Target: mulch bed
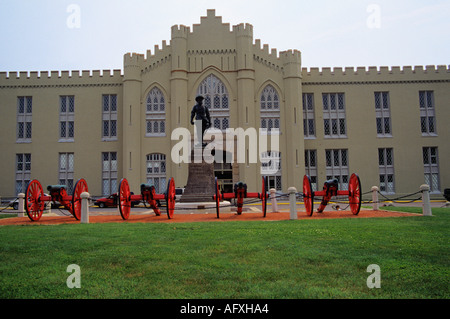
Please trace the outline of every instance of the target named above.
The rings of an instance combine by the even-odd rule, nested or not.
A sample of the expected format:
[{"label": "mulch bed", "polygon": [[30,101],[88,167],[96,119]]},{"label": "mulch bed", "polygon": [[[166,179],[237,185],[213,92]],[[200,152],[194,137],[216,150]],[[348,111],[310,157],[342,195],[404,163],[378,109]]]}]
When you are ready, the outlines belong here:
[{"label": "mulch bed", "polygon": [[[139,213],[135,214],[131,213],[128,220],[123,220],[119,214],[111,211],[110,214],[93,215],[89,216],[89,223],[112,223],[116,222],[127,223],[169,223],[202,222],[248,221],[269,221],[290,220],[290,212],[267,212],[265,219],[262,213],[254,212],[244,212],[240,215],[233,213],[220,213],[220,218],[217,218],[215,210],[211,210],[207,213],[187,213],[179,214],[175,213],[172,219],[168,219],[167,214],[163,213],[161,216],[157,216],[153,213]],[[380,210],[376,211],[370,210],[361,210],[359,214],[355,216],[349,211],[326,211],[320,214],[315,212],[311,217],[307,216],[305,212],[299,211],[297,215],[299,219],[319,219],[342,218],[361,218],[394,217],[421,216],[420,214],[386,211]],[[76,224],[81,222],[70,216],[47,216],[43,215],[39,221],[32,221],[25,215],[25,217],[19,217],[0,219],[0,225],[45,225],[68,224]]]}]

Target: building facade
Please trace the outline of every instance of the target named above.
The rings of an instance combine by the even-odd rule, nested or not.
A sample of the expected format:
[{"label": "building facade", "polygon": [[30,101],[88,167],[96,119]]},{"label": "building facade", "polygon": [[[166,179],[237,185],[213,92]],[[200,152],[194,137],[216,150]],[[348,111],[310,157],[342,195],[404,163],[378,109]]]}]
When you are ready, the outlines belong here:
[{"label": "building facade", "polygon": [[[178,140],[171,135],[176,128],[187,128],[194,136],[194,128],[190,123],[190,113],[197,95],[205,96],[204,104],[210,109],[213,126],[223,132],[231,128],[254,129],[265,128],[267,140],[276,135],[279,141],[278,149],[262,152],[247,140],[244,149],[246,161],[242,163],[215,163],[215,173],[224,189],[229,189],[236,181],[245,181],[250,189],[261,189],[261,176],[269,171],[269,185],[285,193],[288,187],[294,186],[301,191],[303,174],[310,174],[314,188],[321,189],[323,181],[332,177],[338,178],[342,189],[346,189],[351,172],[359,173],[364,193],[377,184],[386,195],[415,193],[421,184],[428,183],[436,197],[450,186],[450,170],[446,164],[450,156],[450,127],[446,122],[450,117],[450,69],[446,66],[407,67],[310,68],[301,68],[301,52],[294,50],[279,52],[253,39],[253,28],[249,23],[231,26],[209,9],[207,15],[191,28],[181,25],[172,26],[170,44],[165,42],[144,54],[125,54],[123,70],[97,71],[0,72],[0,162],[0,196],[11,197],[24,190],[29,180],[38,178],[44,186],[51,184],[66,184],[70,190],[79,178],[86,178],[92,196],[106,195],[116,192],[121,178],[128,178],[132,191],[137,192],[142,181],[154,184],[158,192],[164,192],[168,178],[173,177],[178,188],[187,184],[188,163],[174,161],[172,151]],[[266,162],[251,163],[249,159],[256,151]]]}]

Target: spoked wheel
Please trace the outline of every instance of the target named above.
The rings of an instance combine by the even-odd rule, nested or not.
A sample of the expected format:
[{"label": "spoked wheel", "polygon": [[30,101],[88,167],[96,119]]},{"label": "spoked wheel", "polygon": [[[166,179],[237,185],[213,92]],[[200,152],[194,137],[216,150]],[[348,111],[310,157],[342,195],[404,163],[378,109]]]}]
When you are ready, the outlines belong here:
[{"label": "spoked wheel", "polygon": [[361,185],[359,177],[357,174],[353,173],[350,178],[349,187],[349,203],[352,213],[357,216],[360,210],[362,198],[361,197]]},{"label": "spoked wheel", "polygon": [[71,203],[71,212],[74,217],[78,220],[82,219],[81,218],[81,194],[84,192],[88,192],[88,188],[87,183],[84,179],[79,179],[76,183],[75,185]]},{"label": "spoked wheel", "polygon": [[25,207],[27,214],[31,221],[38,221],[41,217],[43,213],[45,206],[45,202],[41,200],[44,195],[42,186],[39,181],[33,180],[28,183],[26,190],[25,199]]},{"label": "spoked wheel", "polygon": [[120,182],[119,186],[118,195],[118,204],[120,213],[123,219],[126,220],[129,218],[131,207],[131,195],[130,188],[128,182],[124,177]]},{"label": "spoked wheel", "polygon": [[169,181],[166,192],[165,197],[167,205],[167,214],[169,219],[172,219],[173,217],[175,206],[175,200],[176,194],[174,178],[170,178]]},{"label": "spoked wheel", "polygon": [[309,176],[305,174],[303,181],[303,199],[306,212],[308,216],[312,216],[313,212],[313,206],[314,194],[312,190],[311,181]]},{"label": "spoked wheel", "polygon": [[219,218],[220,204],[220,192],[219,188],[218,179],[219,178],[215,177],[215,194],[216,210],[217,218]]},{"label": "spoked wheel", "polygon": [[263,177],[262,180],[262,188],[261,197],[262,205],[263,217],[266,217],[267,207],[268,192],[268,188],[267,177]]}]

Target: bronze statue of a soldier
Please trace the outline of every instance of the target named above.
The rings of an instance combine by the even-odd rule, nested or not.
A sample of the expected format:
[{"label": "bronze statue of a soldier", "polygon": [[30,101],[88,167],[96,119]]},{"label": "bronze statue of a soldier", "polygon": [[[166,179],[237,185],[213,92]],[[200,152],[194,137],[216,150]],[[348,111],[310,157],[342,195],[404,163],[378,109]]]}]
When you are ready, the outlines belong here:
[{"label": "bronze statue of a soldier", "polygon": [[[195,99],[197,103],[192,109],[191,113],[191,117],[190,121],[193,126],[194,124],[194,118],[195,116],[195,120],[201,120],[202,122],[202,142],[204,133],[207,129],[211,127],[211,120],[209,111],[207,107],[203,105],[204,96],[197,96]],[[205,146],[205,143],[202,143],[203,146]]]}]

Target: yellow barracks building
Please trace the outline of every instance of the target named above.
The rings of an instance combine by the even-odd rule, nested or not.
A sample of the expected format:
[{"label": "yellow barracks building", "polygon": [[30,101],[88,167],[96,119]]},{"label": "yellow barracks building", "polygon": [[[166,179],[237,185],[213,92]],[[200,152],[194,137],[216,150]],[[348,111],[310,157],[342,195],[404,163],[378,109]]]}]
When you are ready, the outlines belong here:
[{"label": "yellow barracks building", "polygon": [[[214,171],[223,189],[230,190],[234,182],[245,181],[251,193],[261,190],[261,175],[270,170],[269,186],[285,193],[293,185],[301,192],[303,174],[308,173],[316,190],[321,188],[326,179],[337,177],[342,190],[347,188],[350,175],[354,172],[360,176],[363,194],[376,185],[384,195],[398,196],[417,192],[421,184],[429,184],[432,196],[441,198],[445,188],[450,188],[450,73],[449,66],[312,68],[301,68],[301,51],[293,50],[278,52],[254,38],[251,24],[228,25],[211,9],[199,22],[191,27],[176,25],[172,27],[170,43],[164,42],[143,54],[125,53],[123,70],[84,71],[0,72],[0,197],[13,197],[23,191],[31,179],[38,179],[44,187],[51,184],[66,184],[70,192],[78,178],[86,178],[91,196],[101,196],[116,192],[121,178],[127,178],[132,192],[138,194],[140,183],[153,183],[159,193],[164,192],[169,178],[173,176],[177,187],[185,187],[188,176],[188,163],[174,161],[171,152],[179,140],[171,138],[175,128],[186,128],[194,135],[194,126],[190,124],[190,113],[197,95],[202,95],[211,115],[213,126],[223,131],[229,128],[266,128],[268,141],[278,128],[279,149],[275,151],[268,150],[257,156],[267,160],[279,158],[279,164],[275,161],[262,165],[260,159],[255,163],[214,163]],[[249,159],[255,149],[246,139],[245,158]]]}]

